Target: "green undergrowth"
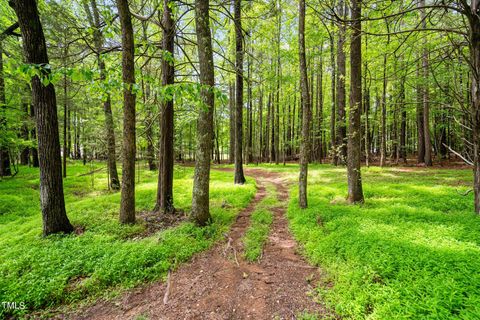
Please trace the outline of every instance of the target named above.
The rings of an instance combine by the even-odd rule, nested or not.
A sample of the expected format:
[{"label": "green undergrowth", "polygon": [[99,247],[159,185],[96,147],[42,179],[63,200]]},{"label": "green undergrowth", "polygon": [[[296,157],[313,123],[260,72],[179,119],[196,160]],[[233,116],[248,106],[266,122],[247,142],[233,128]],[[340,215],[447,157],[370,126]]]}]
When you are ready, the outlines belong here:
[{"label": "green undergrowth", "polygon": [[[359,319],[480,319],[480,218],[473,213],[473,195],[463,196],[464,192],[470,188],[472,177],[471,170],[457,170],[413,168],[361,168],[366,203],[362,206],[352,206],[345,203],[347,189],[345,169],[319,165],[310,167],[308,196],[310,208],[303,210],[298,209],[298,194],[296,188],[292,188],[288,212],[290,227],[298,241],[303,244],[304,252],[311,262],[320,266],[328,275],[318,289],[318,293],[337,314],[344,318]],[[297,167],[291,166],[279,169],[296,178]]]},{"label": "green undergrowth", "polygon": [[[120,193],[107,192],[107,179],[104,162],[86,166],[71,162],[68,167],[68,176],[65,180],[65,194],[67,212],[72,224],[85,230],[79,235],[41,237],[41,215],[39,205],[39,178],[37,169],[21,167],[17,177],[5,179],[0,183],[0,302],[24,302],[25,310],[13,310],[0,307],[0,318],[10,316],[20,317],[33,311],[50,310],[58,306],[94,299],[100,296],[111,297],[124,290],[146,282],[163,278],[169,269],[175,268],[179,263],[189,260],[193,254],[208,248],[226,232],[239,210],[247,206],[255,194],[255,185],[252,178],[243,186],[234,186],[232,173],[212,170],[210,187],[212,224],[204,228],[195,227],[191,222],[185,222],[176,227],[143,237],[145,226],[141,223],[131,226],[123,226],[118,223]],[[136,208],[138,212],[151,210],[154,205],[157,183],[157,172],[151,172],[142,167],[137,171]],[[174,198],[176,207],[190,211],[193,168],[176,166],[174,176]],[[103,169],[94,174],[81,176],[95,169]]]},{"label": "green undergrowth", "polygon": [[269,183],[266,187],[267,196],[259,203],[258,203],[254,211],[250,217],[250,225],[243,238],[244,250],[244,256],[247,261],[252,262],[258,261],[261,256],[270,231],[270,227],[273,221],[273,215],[271,211],[272,208],[279,205],[275,186]]}]

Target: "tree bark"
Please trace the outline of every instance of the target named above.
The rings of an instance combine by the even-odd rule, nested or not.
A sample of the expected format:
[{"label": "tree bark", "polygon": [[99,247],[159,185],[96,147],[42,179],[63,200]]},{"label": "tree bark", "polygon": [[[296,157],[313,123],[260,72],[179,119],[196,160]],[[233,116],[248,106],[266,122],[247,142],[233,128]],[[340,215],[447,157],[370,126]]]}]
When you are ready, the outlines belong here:
[{"label": "tree bark", "polygon": [[351,69],[350,78],[351,83],[349,119],[348,154],[347,164],[348,182],[348,196],[347,201],[352,204],[364,202],[361,175],[361,116],[362,94],[362,72],[361,68],[362,64],[361,41],[361,0],[352,0],[352,28],[350,54]]},{"label": "tree bark", "polygon": [[241,0],[234,0],[234,16],[236,40],[236,98],[235,103],[236,103],[235,126],[235,171],[234,184],[244,184],[246,180],[245,179],[243,169],[243,59],[244,59],[242,26],[241,21]]},{"label": "tree bark", "polygon": [[[161,105],[160,129],[161,131],[160,138],[158,188],[157,189],[156,211],[170,214],[175,211],[173,200],[173,181],[174,159],[174,104],[173,97],[163,97]],[[162,19],[163,33],[162,45],[164,53],[164,57],[162,60],[162,85],[165,87],[174,85],[174,63],[173,65],[175,27],[172,15],[172,0],[163,0],[163,15]],[[165,58],[165,54],[168,54],[169,58]]]},{"label": "tree bark", "polygon": [[213,56],[209,16],[209,0],[195,0],[195,13],[196,29],[200,70],[200,82],[202,86],[201,97],[204,107],[200,108],[199,112],[197,130],[197,141],[196,156],[192,202],[192,208],[191,217],[197,225],[203,226],[207,224],[211,218],[209,210],[209,194],[210,166],[212,146],[213,119],[214,103],[214,73]]},{"label": "tree bark", "polygon": [[121,194],[120,221],[123,224],[131,224],[135,223],[135,165],[136,151],[135,112],[136,96],[134,92],[135,78],[134,53],[134,39],[133,30],[130,12],[128,4],[128,0],[117,0],[117,4],[122,32],[122,69],[124,109],[123,134],[123,155],[122,178]]},{"label": "tree bark", "polygon": [[467,14],[470,26],[469,34],[470,46],[470,68],[472,68],[471,77],[471,117],[473,128],[473,147],[474,151],[473,155],[474,169],[474,204],[476,213],[480,215],[480,18],[477,11],[480,9],[480,1],[474,0],[472,3],[470,10]]},{"label": "tree bark", "polygon": [[307,208],[308,204],[307,199],[307,188],[308,168],[310,145],[310,102],[311,104],[307,71],[305,47],[305,0],[299,0],[299,58],[300,82],[302,101],[302,135],[300,141],[300,162],[299,185],[299,204],[300,208]]},{"label": "tree bark", "polygon": [[[40,195],[43,224],[43,236],[61,232],[69,233],[74,230],[66,214],[63,188],[59,133],[55,90],[53,84],[43,85],[39,77],[35,76],[31,79],[32,95],[32,103],[36,111],[36,123],[38,135],[40,174]],[[12,0],[8,2],[16,13],[22,36],[24,52],[27,64],[45,65],[49,63],[44,35],[38,12],[36,0]],[[51,70],[47,68],[41,68],[41,77],[47,77]]]}]

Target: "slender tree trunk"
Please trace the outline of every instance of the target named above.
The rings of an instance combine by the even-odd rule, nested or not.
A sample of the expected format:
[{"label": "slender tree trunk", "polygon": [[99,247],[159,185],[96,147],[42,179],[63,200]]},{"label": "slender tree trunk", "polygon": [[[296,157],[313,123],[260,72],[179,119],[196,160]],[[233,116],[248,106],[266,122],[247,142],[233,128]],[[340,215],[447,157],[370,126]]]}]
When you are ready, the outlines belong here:
[{"label": "slender tree trunk", "polygon": [[300,82],[302,101],[302,132],[300,148],[301,148],[300,155],[299,193],[299,204],[300,208],[307,208],[308,204],[307,199],[307,186],[308,168],[310,145],[310,101],[311,103],[310,97],[307,71],[305,47],[305,0],[299,0],[299,58]]},{"label": "slender tree trunk", "polygon": [[[28,123],[29,113],[29,105],[28,101],[24,97],[24,101],[22,102],[23,114],[23,123],[21,131],[21,138],[26,141],[30,140],[29,139],[29,129],[27,123]],[[24,148],[21,152],[20,159],[20,163],[23,165],[29,165],[30,152],[30,148],[28,147],[24,147]]]},{"label": "slender tree trunk", "polygon": [[269,159],[270,155],[269,151],[270,147],[270,129],[271,109],[271,92],[268,93],[267,110],[266,128],[265,133],[265,142],[264,155],[266,163],[271,161]]},{"label": "slender tree trunk", "polygon": [[236,95],[235,134],[235,171],[234,184],[244,184],[246,180],[245,179],[243,169],[243,86],[243,61],[244,57],[243,44],[243,38],[241,18],[241,0],[234,0],[234,6],[235,31],[236,37]]},{"label": "slender tree trunk", "polygon": [[277,23],[278,32],[277,33],[277,74],[276,81],[277,83],[275,105],[276,107],[276,116],[275,123],[276,121],[277,130],[275,130],[275,164],[279,165],[280,157],[280,99],[281,77],[281,62],[280,51],[281,41],[282,23],[281,25],[282,17],[282,13],[281,0],[278,0]]},{"label": "slender tree trunk", "polygon": [[[337,108],[337,121],[336,144],[338,157],[336,165],[340,164],[344,165],[346,162],[347,151],[346,138],[346,91],[345,87],[346,71],[345,36],[346,38],[346,26],[344,22],[341,22],[338,35],[337,58],[337,88],[336,92],[337,96],[336,98]],[[347,17],[346,8],[344,0],[339,0],[339,13],[340,17]]]},{"label": "slender tree trunk", "polygon": [[251,62],[250,55],[247,60],[248,64],[248,81],[247,85],[248,105],[248,122],[249,120],[248,129],[248,134],[247,153],[248,163],[252,163],[253,161],[253,115],[252,88],[251,79],[252,81],[251,74]]},{"label": "slender tree trunk", "polygon": [[[322,136],[323,130],[323,57],[322,52],[323,54],[323,50],[321,47],[320,52],[317,80],[317,100],[316,98],[317,114],[316,116],[317,120],[316,140],[317,150],[317,159],[321,164],[323,159],[324,154],[323,149],[323,134]],[[323,48],[323,42],[322,45]]]},{"label": "slender tree trunk", "polygon": [[149,103],[150,95],[150,86],[147,82],[144,95],[144,104],[147,110],[146,121],[146,126],[145,133],[147,142],[146,153],[148,166],[150,171],[156,171],[157,167],[155,159],[155,154],[154,145],[153,138],[154,140],[153,133],[154,117],[151,104]]},{"label": "slender tree trunk", "polygon": [[386,124],[387,110],[386,106],[387,104],[386,100],[387,82],[387,77],[386,73],[387,65],[387,53],[385,53],[383,59],[383,88],[382,92],[381,117],[381,134],[380,157],[380,165],[381,167],[385,166],[386,160],[386,152],[387,154],[386,145],[387,135],[386,130],[387,122]]},{"label": "slender tree trunk", "polygon": [[192,218],[196,224],[201,226],[205,225],[210,221],[209,202],[210,159],[212,144],[213,119],[214,101],[214,73],[213,56],[209,18],[209,0],[195,0],[195,13],[196,29],[200,70],[200,81],[202,86],[201,95],[205,108],[200,108],[197,129],[197,138],[198,142],[197,146],[192,203]]},{"label": "slender tree trunk", "polygon": [[401,115],[400,138],[400,142],[399,159],[401,159],[406,165],[407,161],[406,142],[407,122],[407,111],[405,107],[405,86],[406,76],[405,76],[401,78],[400,89],[400,99],[399,104]]},{"label": "slender tree trunk", "polygon": [[263,162],[263,134],[263,92],[262,88],[260,88],[259,97],[259,107],[258,111],[259,127],[259,135],[258,142],[259,146],[258,151],[259,151],[257,163],[259,162]]},{"label": "slender tree trunk", "polygon": [[[175,211],[173,199],[173,180],[174,158],[174,103],[173,98],[162,98],[161,107],[160,127],[161,135],[160,133],[159,169],[156,205],[155,210],[164,213],[170,214]],[[162,86],[165,87],[174,85],[174,67],[173,63],[175,27],[172,15],[172,7],[173,2],[170,0],[163,0],[163,14],[162,21],[163,31],[162,46],[164,53],[168,55],[168,58],[163,57],[162,64]]]},{"label": "slender tree trunk", "polygon": [[351,70],[350,79],[351,83],[349,119],[348,154],[347,166],[348,180],[348,197],[347,199],[349,203],[363,203],[364,199],[362,187],[361,172],[361,115],[362,93],[362,57],[361,48],[362,44],[361,39],[361,0],[352,0],[352,29],[350,54]]},{"label": "slender tree trunk", "polygon": [[122,31],[122,75],[124,88],[123,93],[124,102],[123,143],[123,155],[122,178],[120,215],[120,223],[127,224],[135,223],[135,164],[136,152],[135,111],[136,97],[134,91],[135,78],[134,51],[134,36],[128,0],[117,0],[117,4]]},{"label": "slender tree trunk", "polygon": [[229,84],[229,109],[230,117],[229,121],[230,125],[229,144],[229,163],[232,164],[234,163],[235,155],[235,121],[235,90],[235,86],[231,81]]},{"label": "slender tree trunk", "polygon": [[[65,72],[63,81],[64,89],[64,107],[63,128],[63,178],[67,178],[67,124],[68,102],[68,91],[67,76]],[[68,54],[68,47],[66,47],[64,53],[64,57],[66,58]],[[64,66],[66,69],[66,62]]]},{"label": "slender tree trunk", "polygon": [[[422,90],[423,112],[423,118],[425,146],[425,166],[432,166],[432,149],[430,129],[430,125],[429,98],[428,77],[429,71],[428,50],[426,46],[426,38],[423,43],[422,62],[423,77],[424,83],[422,86]],[[426,19],[425,8],[421,9],[422,28],[426,29]],[[424,7],[425,5],[425,0],[420,0],[419,6]]]},{"label": "slender tree trunk", "polygon": [[[68,233],[74,230],[66,214],[64,198],[61,165],[60,147],[55,89],[52,83],[44,87],[39,76],[34,76],[31,81],[32,93],[32,103],[36,111],[36,120],[38,136],[40,175],[40,198],[43,222],[43,236],[61,232]],[[30,64],[45,65],[49,63],[44,35],[38,12],[36,0],[10,0],[10,4],[16,13],[21,31],[26,62]],[[41,76],[48,76],[50,70],[44,67],[41,71]]]},{"label": "slender tree trunk", "polygon": [[[111,105],[111,96],[109,92],[106,92],[103,104],[107,145],[107,163],[110,179],[109,184],[111,189],[116,190],[120,190],[120,185],[116,163],[116,147],[115,138],[113,117]],[[107,73],[105,63],[101,53],[104,41],[102,32],[100,28],[102,22],[101,21],[99,11],[97,5],[96,0],[90,0],[91,12],[86,2],[84,2],[84,5],[87,16],[91,26],[94,30],[94,37],[95,49],[97,52],[97,62],[100,74],[100,81],[105,82],[107,78]]]},{"label": "slender tree trunk", "polygon": [[[6,109],[6,104],[5,87],[3,65],[3,50],[2,39],[0,39],[0,132],[6,130],[7,124],[5,115]],[[0,145],[0,176],[10,176],[11,174],[10,161],[10,157],[9,152],[7,146]]]},{"label": "slender tree trunk", "polygon": [[338,162],[336,148],[336,99],[335,101],[336,93],[336,73],[335,50],[333,32],[330,36],[330,61],[332,70],[331,77],[331,100],[330,123],[330,132],[331,154],[331,160],[332,164],[336,164]]}]

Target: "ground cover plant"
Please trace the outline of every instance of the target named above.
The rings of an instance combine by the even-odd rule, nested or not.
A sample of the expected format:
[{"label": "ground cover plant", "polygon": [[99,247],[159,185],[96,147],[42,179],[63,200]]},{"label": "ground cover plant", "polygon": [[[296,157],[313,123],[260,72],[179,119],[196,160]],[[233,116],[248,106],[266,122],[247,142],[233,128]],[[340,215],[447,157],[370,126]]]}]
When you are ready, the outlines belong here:
[{"label": "ground cover plant", "polygon": [[[176,227],[145,236],[143,222],[131,226],[118,224],[119,194],[106,191],[107,176],[104,170],[89,174],[85,174],[105,167],[105,163],[96,163],[92,166],[71,162],[69,166],[69,176],[65,179],[66,207],[72,222],[81,234],[77,235],[41,237],[41,217],[39,213],[38,169],[23,167],[15,178],[3,180],[0,187],[0,301],[10,301],[25,302],[26,310],[13,310],[16,316],[33,311],[52,307],[102,295],[111,295],[124,289],[164,277],[168,270],[189,259],[194,253],[207,249],[226,232],[239,210],[247,205],[255,193],[255,184],[250,178],[244,186],[236,186],[230,183],[230,176],[227,172],[212,171],[211,193],[211,210],[213,221],[208,227],[200,228],[189,222],[184,222]],[[176,207],[188,211],[191,201],[192,180],[193,168],[176,166],[174,190]],[[136,190],[137,200],[137,211],[151,210],[154,204],[156,189],[156,174],[142,168]],[[2,308],[0,312],[0,319],[12,311]]]},{"label": "ground cover plant", "polygon": [[[319,294],[340,316],[356,319],[477,319],[480,312],[480,277],[478,271],[480,267],[480,220],[472,211],[472,194],[464,195],[471,185],[471,170],[459,169],[390,168],[370,167],[362,170],[366,204],[359,206],[348,205],[345,200],[346,191],[345,169],[324,165],[311,167],[309,185],[309,208],[304,210],[298,209],[297,190],[293,187],[288,212],[291,229],[297,239],[303,246],[304,253],[310,261],[325,270],[327,275],[317,289]],[[282,170],[293,175],[296,171],[293,165]]]},{"label": "ground cover plant", "polygon": [[270,227],[273,221],[273,213],[269,210],[278,205],[277,194],[275,188],[272,184],[267,184],[266,189],[267,195],[256,207],[250,218],[250,225],[243,238],[244,250],[244,255],[246,260],[252,262],[259,260],[261,258],[263,247],[268,238]]}]

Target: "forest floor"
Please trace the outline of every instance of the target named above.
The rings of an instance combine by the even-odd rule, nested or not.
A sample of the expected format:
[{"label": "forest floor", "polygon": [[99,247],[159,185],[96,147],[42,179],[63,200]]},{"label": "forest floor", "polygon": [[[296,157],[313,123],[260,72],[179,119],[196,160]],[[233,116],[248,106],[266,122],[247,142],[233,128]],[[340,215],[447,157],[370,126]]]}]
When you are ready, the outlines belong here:
[{"label": "forest floor", "polygon": [[[321,276],[319,269],[308,264],[297,252],[297,245],[289,231],[287,219],[285,215],[289,196],[288,184],[280,174],[259,169],[246,169],[246,174],[255,177],[258,191],[250,205],[239,214],[229,233],[225,235],[225,240],[207,251],[198,255],[189,263],[183,265],[176,271],[169,275],[167,281],[161,281],[138,288],[113,301],[102,301],[71,317],[75,319],[193,319],[286,319],[331,316],[325,307],[314,299],[315,294],[310,294]],[[262,206],[269,209],[273,219],[261,255],[252,262],[246,259],[246,233],[256,233],[251,217],[268,197],[273,198],[272,205]],[[263,242],[261,236],[254,241]]]}]

